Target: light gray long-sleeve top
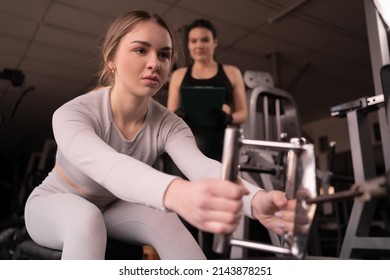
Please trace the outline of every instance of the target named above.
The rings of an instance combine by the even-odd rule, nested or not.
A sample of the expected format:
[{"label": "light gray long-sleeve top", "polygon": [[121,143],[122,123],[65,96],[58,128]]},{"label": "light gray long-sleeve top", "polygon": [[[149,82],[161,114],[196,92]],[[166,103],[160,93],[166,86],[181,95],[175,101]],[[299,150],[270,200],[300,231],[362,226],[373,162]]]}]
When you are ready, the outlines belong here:
[{"label": "light gray long-sleeve top", "polygon": [[[56,158],[57,163],[61,168],[65,176],[81,189],[81,193],[88,197],[103,200],[111,201],[117,198],[128,201],[143,204],[166,211],[163,202],[165,192],[170,183],[178,177],[166,174],[152,167],[158,157],[166,151],[190,181],[202,178],[220,178],[221,164],[204,156],[197,148],[192,132],[183,120],[157,102],[151,99],[143,126],[133,140],[129,141],[125,139],[115,124],[112,115],[109,99],[110,88],[101,88],[75,98],[57,109],[53,116],[53,126],[54,136],[58,146]],[[251,217],[251,201],[254,195],[261,188],[245,182],[250,194],[244,197],[244,213]]]}]

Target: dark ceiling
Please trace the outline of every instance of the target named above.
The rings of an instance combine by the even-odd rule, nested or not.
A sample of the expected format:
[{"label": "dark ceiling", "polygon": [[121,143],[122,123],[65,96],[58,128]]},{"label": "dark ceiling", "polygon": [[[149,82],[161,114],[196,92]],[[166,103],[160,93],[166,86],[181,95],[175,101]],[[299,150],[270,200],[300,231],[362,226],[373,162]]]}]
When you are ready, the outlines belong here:
[{"label": "dark ceiling", "polygon": [[[330,107],[365,96],[374,95],[370,58],[363,0],[169,0],[0,0],[0,70],[7,68],[22,70],[26,77],[24,88],[14,87],[6,80],[0,80],[0,151],[5,153],[17,150],[28,151],[41,148],[45,138],[51,138],[51,115],[57,107],[85,91],[93,85],[98,66],[96,61],[99,38],[103,35],[109,22],[116,16],[126,11],[136,9],[146,9],[160,14],[173,25],[179,28],[197,18],[202,17],[212,19],[219,31],[219,45],[216,56],[220,62],[237,65],[242,71],[253,70],[270,72],[279,87],[291,93],[297,102],[302,123],[329,117]],[[36,89],[27,92],[22,99],[22,93],[32,86]],[[14,109],[19,100],[19,105],[13,115]]]}]

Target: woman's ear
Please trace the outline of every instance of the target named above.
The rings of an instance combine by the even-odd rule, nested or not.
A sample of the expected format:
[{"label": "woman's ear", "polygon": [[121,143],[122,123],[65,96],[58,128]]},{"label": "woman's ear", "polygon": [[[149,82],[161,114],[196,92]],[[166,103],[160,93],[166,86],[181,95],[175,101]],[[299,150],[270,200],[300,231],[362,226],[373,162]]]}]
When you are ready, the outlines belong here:
[{"label": "woman's ear", "polygon": [[114,62],[110,61],[107,63],[107,65],[111,71],[111,72],[115,72],[115,66]]}]

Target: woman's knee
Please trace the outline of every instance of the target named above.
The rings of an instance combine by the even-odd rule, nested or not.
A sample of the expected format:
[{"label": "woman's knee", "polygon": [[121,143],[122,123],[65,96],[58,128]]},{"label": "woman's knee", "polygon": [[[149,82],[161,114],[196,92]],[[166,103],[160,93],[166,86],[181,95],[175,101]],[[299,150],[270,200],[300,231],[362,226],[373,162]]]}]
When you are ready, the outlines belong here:
[{"label": "woman's knee", "polygon": [[78,234],[80,238],[100,235],[98,236],[106,237],[106,228],[104,219],[102,214],[98,207],[92,204],[83,207],[83,208],[79,213],[75,213],[74,219],[72,221],[68,221],[68,228],[64,230]]}]

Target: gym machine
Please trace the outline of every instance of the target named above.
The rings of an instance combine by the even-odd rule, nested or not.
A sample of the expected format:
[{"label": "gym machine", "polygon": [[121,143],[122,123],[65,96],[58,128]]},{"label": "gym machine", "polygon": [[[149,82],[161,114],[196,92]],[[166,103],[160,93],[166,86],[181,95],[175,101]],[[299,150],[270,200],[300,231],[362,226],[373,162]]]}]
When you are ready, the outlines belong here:
[{"label": "gym machine", "polygon": [[[389,114],[389,85],[390,81],[389,68],[390,61],[388,40],[387,36],[386,25],[383,21],[383,15],[380,15],[375,5],[379,1],[364,0],[370,52],[372,65],[374,84],[376,95],[369,97],[364,97],[354,101],[336,106],[330,109],[332,116],[339,117],[347,117],[355,183],[362,183],[368,180],[375,180],[376,173],[373,153],[370,138],[368,118],[368,114],[372,112],[378,112],[379,124],[385,169],[388,173],[390,169],[390,137]],[[350,217],[344,240],[340,254],[340,258],[350,258],[361,257],[356,252],[360,251],[375,250],[390,250],[390,237],[370,236],[370,227],[377,205],[377,199],[364,202],[355,200]]]},{"label": "gym machine", "polygon": [[[355,200],[345,237],[340,256],[342,258],[350,258],[354,249],[366,249],[390,250],[390,237],[368,237],[369,226],[376,204],[377,197],[388,196],[387,192],[382,189],[386,189],[389,181],[388,175],[376,177],[375,167],[372,150],[372,146],[368,137],[369,133],[367,114],[373,111],[378,111],[379,120],[385,166],[386,170],[390,170],[390,142],[389,113],[389,92],[390,86],[385,84],[390,82],[389,68],[390,60],[386,28],[390,28],[383,23],[382,19],[371,0],[364,0],[366,15],[375,88],[376,92],[381,93],[371,97],[366,97],[331,108],[332,116],[347,117],[350,137],[353,166],[355,177],[355,184],[350,191],[334,194],[331,198],[317,197],[317,203],[352,197],[360,198]],[[257,112],[258,98],[263,96],[268,99],[272,92],[276,93],[273,87],[272,78],[265,75],[256,77],[252,72],[244,74],[244,79],[248,87],[252,88],[253,96],[249,96],[251,114]],[[276,126],[269,123],[269,117],[264,118],[263,128],[267,131],[276,127],[276,136],[273,140],[282,140],[280,136],[281,128],[276,125],[283,120],[280,116],[280,102],[276,101],[275,110]],[[244,126],[245,133],[252,139],[259,139],[254,133],[263,132],[257,124],[258,118],[251,116],[249,123],[249,128]],[[215,249],[222,251],[236,243],[235,239],[231,237],[220,238],[220,242],[215,241]],[[268,132],[264,132],[261,139],[271,140]],[[291,106],[289,112],[294,113],[295,106]],[[267,102],[263,110],[268,114]],[[374,189],[382,186],[378,194]],[[297,118],[292,118],[294,124]],[[291,254],[291,248],[287,250]],[[282,244],[283,249],[286,244]],[[283,91],[281,95],[285,95]],[[271,183],[270,189],[273,187]]]},{"label": "gym machine", "polygon": [[[316,209],[316,205],[320,203],[351,198],[358,198],[362,201],[369,201],[373,198],[389,196],[390,190],[390,174],[373,179],[369,181],[353,185],[350,190],[329,195],[317,196],[315,160],[314,149],[313,144],[306,144],[303,138],[292,138],[290,143],[244,139],[242,132],[236,128],[227,128],[225,132],[221,178],[227,180],[236,181],[241,165],[241,160],[243,155],[249,149],[263,149],[281,151],[286,151],[285,172],[285,191],[288,198],[296,200],[295,223],[293,233],[285,233],[281,238],[281,246],[277,246],[234,238],[228,235],[215,235],[213,247],[215,252],[224,254],[227,257],[231,248],[235,246],[270,252],[292,258],[297,259],[303,259],[306,254],[306,248],[311,225],[313,220]],[[253,170],[257,170],[255,166]],[[301,223],[302,219],[305,223]]]},{"label": "gym machine", "polygon": [[248,122],[243,128],[245,136],[249,139],[260,139],[268,141],[279,141],[283,140],[283,135],[287,135],[289,138],[296,137],[301,137],[300,121],[298,116],[296,103],[293,97],[287,92],[279,88],[275,87],[272,77],[269,73],[256,71],[246,71],[244,74],[244,80],[246,85],[250,90],[247,98],[249,102],[248,107],[250,112]]}]

